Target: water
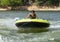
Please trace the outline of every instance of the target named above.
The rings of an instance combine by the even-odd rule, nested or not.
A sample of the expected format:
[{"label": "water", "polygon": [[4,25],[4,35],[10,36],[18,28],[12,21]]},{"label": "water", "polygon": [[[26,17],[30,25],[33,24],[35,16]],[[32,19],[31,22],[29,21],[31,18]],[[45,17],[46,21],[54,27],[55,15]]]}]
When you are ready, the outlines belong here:
[{"label": "water", "polygon": [[29,12],[25,11],[0,11],[0,42],[60,42],[60,12],[36,12],[37,16],[40,18],[48,20],[50,22],[50,26],[48,30],[48,31],[41,32],[33,33],[20,33],[18,28],[16,27],[14,23],[15,23],[15,18],[19,18],[22,19],[23,18],[24,19]]}]

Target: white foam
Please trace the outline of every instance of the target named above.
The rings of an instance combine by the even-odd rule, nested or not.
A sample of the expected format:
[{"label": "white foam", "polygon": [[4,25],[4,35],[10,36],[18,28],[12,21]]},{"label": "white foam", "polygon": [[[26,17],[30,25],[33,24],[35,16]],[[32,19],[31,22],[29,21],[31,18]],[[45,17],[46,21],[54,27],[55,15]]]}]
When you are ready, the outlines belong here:
[{"label": "white foam", "polygon": [[15,25],[15,20],[13,19],[2,19],[4,20],[0,20],[0,27],[3,28],[3,27],[9,29],[17,29],[17,27]]},{"label": "white foam", "polygon": [[15,21],[20,19],[21,18],[17,17],[14,19]]},{"label": "white foam", "polygon": [[50,21],[50,27],[48,28],[60,28],[60,21]]}]

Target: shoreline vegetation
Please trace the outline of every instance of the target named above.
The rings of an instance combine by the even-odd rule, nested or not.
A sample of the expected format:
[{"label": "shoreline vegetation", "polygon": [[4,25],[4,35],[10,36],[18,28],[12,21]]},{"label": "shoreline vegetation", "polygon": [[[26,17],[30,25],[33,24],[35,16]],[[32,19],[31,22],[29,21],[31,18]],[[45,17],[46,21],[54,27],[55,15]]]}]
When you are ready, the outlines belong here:
[{"label": "shoreline vegetation", "polygon": [[15,10],[28,10],[31,11],[29,10],[42,11],[60,11],[60,0],[0,0],[0,11]]},{"label": "shoreline vegetation", "polygon": [[33,5],[31,6],[17,6],[12,8],[11,6],[4,7],[0,7],[0,11],[4,11],[15,10],[27,10],[32,11],[30,10],[41,11],[60,11],[60,7],[52,6],[53,7],[47,6],[37,6]]}]

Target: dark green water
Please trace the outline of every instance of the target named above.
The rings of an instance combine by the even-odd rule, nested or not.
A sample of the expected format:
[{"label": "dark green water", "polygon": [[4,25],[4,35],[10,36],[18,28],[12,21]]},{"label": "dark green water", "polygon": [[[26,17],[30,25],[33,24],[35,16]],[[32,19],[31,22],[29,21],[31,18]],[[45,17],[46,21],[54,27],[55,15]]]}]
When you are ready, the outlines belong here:
[{"label": "dark green water", "polygon": [[48,20],[50,23],[50,28],[49,26],[48,31],[39,32],[35,33],[20,33],[19,29],[15,26],[15,19],[17,18],[24,19],[29,12],[25,11],[2,11],[4,12],[0,11],[0,42],[60,42],[60,12],[36,12],[37,16],[40,18]]}]

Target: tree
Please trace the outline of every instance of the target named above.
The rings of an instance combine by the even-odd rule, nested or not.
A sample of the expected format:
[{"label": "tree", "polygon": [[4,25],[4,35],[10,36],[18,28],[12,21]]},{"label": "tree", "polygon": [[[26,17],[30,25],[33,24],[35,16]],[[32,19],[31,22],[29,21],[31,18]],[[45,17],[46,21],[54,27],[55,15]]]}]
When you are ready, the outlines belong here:
[{"label": "tree", "polygon": [[18,6],[22,4],[21,0],[10,0],[10,5],[13,6]]},{"label": "tree", "polygon": [[59,0],[51,0],[53,6],[59,6]]},{"label": "tree", "polygon": [[6,6],[10,5],[9,0],[0,0],[0,6]]}]

